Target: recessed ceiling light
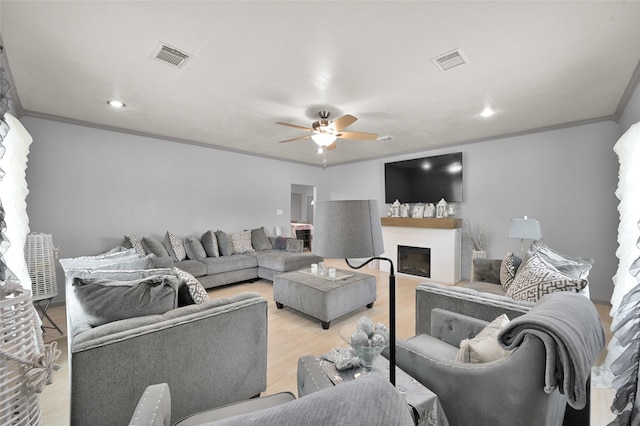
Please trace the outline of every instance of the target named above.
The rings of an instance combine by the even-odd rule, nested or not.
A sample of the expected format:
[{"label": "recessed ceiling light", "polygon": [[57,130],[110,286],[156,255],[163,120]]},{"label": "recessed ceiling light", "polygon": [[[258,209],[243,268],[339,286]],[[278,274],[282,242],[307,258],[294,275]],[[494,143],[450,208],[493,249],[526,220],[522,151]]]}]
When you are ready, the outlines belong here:
[{"label": "recessed ceiling light", "polygon": [[115,108],[122,108],[126,106],[123,102],[116,100],[110,100],[106,103]]},{"label": "recessed ceiling light", "polygon": [[490,107],[485,107],[481,114],[480,115],[485,118],[491,117],[491,116],[495,114],[495,111]]}]

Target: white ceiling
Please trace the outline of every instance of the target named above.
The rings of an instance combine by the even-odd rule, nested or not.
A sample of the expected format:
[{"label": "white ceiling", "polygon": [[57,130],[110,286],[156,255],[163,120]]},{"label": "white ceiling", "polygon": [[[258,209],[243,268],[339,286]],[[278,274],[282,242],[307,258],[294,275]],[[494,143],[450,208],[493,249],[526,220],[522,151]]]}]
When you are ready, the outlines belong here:
[{"label": "white ceiling", "polygon": [[[391,141],[338,141],[338,147],[326,156],[329,165],[415,152],[448,145],[604,119],[616,119],[638,81],[640,54],[640,1],[496,1],[336,1],[0,1],[0,29],[14,83],[14,97],[24,114],[48,117],[320,166],[323,160],[310,139],[284,144],[276,142],[306,134],[302,131],[273,124],[278,120],[310,127],[320,109],[329,109],[334,119],[347,112],[360,119],[347,129],[394,136]],[[181,70],[151,58],[160,41],[194,55]],[[471,62],[443,73],[437,69],[430,59],[457,48],[461,49]],[[120,98],[128,107],[117,110],[106,105],[107,99]],[[479,116],[486,105],[498,112],[488,120]]]}]

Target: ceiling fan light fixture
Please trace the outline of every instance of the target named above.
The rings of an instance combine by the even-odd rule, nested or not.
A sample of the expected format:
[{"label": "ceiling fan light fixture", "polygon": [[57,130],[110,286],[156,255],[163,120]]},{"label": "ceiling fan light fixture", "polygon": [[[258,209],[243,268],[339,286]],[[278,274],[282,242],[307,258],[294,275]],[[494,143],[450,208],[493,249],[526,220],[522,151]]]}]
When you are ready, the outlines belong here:
[{"label": "ceiling fan light fixture", "polygon": [[321,147],[325,147],[330,145],[334,142],[336,141],[337,137],[335,134],[327,133],[315,133],[311,135],[311,139],[318,145]]}]

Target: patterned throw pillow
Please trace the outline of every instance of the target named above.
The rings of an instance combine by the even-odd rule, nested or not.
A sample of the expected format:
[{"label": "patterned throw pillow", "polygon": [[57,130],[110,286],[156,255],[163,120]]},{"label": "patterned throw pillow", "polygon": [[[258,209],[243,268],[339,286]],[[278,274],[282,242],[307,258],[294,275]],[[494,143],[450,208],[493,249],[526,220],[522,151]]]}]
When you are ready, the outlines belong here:
[{"label": "patterned throw pillow", "polygon": [[570,291],[577,292],[583,289],[587,284],[587,280],[573,278],[559,271],[553,266],[540,257],[537,253],[533,253],[523,266],[506,292],[506,296],[517,301],[525,301],[536,302],[544,295],[556,291]]},{"label": "patterned throw pillow", "polygon": [[513,282],[515,278],[518,267],[520,265],[521,259],[510,251],[506,253],[506,254],[501,263],[500,274],[500,283],[504,291],[507,291]]},{"label": "patterned throw pillow", "polygon": [[165,237],[165,242],[164,240],[165,247],[170,255],[177,261],[181,261],[186,259],[186,252],[184,246],[183,239],[168,231],[167,230]]},{"label": "patterned throw pillow", "polygon": [[479,333],[474,337],[470,339],[465,339],[460,342],[460,347],[455,360],[459,362],[472,363],[482,363],[489,362],[506,357],[511,351],[503,349],[500,345],[497,338],[499,331],[509,323],[509,319],[506,314],[502,314],[490,323]]},{"label": "patterned throw pillow", "polygon": [[173,269],[178,277],[186,281],[190,293],[192,297],[195,304],[200,304],[210,299],[209,298],[207,291],[195,277],[189,273],[181,269],[174,267]]},{"label": "patterned throw pillow", "polygon": [[142,239],[135,235],[134,235],[129,234],[125,235],[125,245],[135,249],[137,253],[141,256],[145,256],[147,254],[142,244]]},{"label": "patterned throw pillow", "polygon": [[232,234],[231,237],[233,245],[233,253],[244,253],[251,252],[255,251],[252,245],[251,236],[251,231],[243,231],[243,232]]}]

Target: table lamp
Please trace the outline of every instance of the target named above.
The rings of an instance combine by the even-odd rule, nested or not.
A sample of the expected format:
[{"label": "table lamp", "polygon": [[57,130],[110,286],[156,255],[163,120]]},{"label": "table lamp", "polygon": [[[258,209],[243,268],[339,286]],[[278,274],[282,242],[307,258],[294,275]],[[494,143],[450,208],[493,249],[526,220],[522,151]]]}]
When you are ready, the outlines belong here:
[{"label": "table lamp", "polygon": [[[315,205],[314,220],[314,239],[312,247],[312,252],[320,257],[345,259],[348,266],[358,270],[374,260],[384,260],[390,262],[389,283],[389,292],[390,376],[390,381],[395,387],[395,358],[396,354],[395,345],[396,340],[395,311],[395,279],[393,262],[387,258],[377,257],[384,253],[380,214],[376,200],[352,200],[322,201],[318,200]],[[355,266],[350,263],[349,258],[354,259],[368,258],[360,266]]]},{"label": "table lamp", "polygon": [[529,219],[525,215],[523,219],[517,218],[511,219],[508,235],[509,238],[521,239],[521,258],[524,259],[524,239],[538,240],[542,237],[540,224],[538,220],[534,219]]}]

